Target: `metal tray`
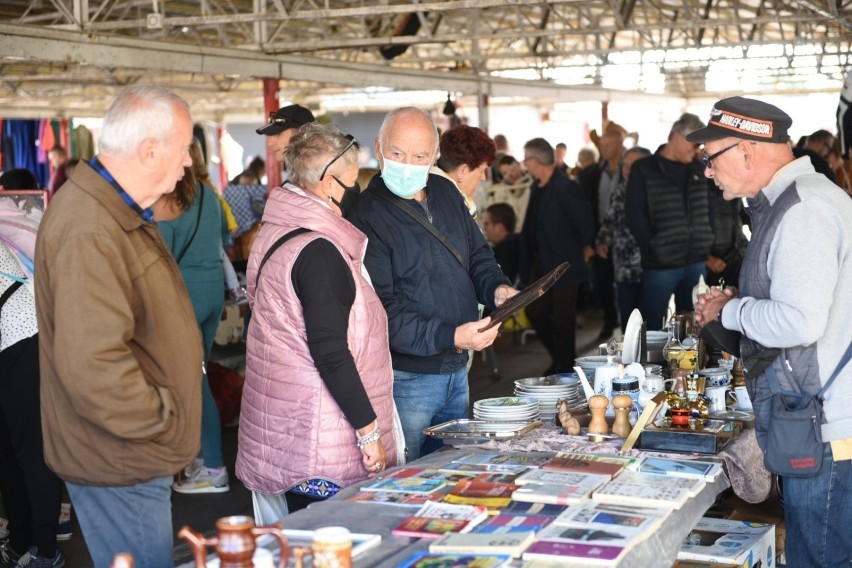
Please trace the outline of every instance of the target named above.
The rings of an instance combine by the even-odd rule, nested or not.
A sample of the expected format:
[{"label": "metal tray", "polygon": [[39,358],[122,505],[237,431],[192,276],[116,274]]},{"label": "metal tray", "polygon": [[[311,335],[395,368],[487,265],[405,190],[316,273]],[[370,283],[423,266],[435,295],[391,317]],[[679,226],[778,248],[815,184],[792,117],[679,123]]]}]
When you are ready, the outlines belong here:
[{"label": "metal tray", "polygon": [[504,422],[469,419],[457,419],[424,429],[424,434],[443,439],[468,441],[483,440],[508,440],[517,438],[541,425],[541,421],[519,422]]}]

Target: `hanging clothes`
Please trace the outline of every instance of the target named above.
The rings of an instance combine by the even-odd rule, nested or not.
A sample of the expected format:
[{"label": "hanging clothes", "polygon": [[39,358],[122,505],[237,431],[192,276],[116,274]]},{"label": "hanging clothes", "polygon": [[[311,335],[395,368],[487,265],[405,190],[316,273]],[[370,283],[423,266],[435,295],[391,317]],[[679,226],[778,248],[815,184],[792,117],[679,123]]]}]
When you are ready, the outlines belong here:
[{"label": "hanging clothes", "polygon": [[[37,120],[6,120],[3,128],[4,136],[2,141],[4,154],[7,154],[7,159],[4,164],[4,169],[25,168],[35,175],[41,187],[45,187],[48,180],[48,174],[46,164],[40,164],[38,160],[38,145],[41,126],[41,121]],[[8,153],[12,155],[12,160],[8,159]]]},{"label": "hanging clothes", "polygon": [[95,156],[93,137],[90,130],[86,126],[81,124],[74,129],[74,136],[76,144],[76,157],[82,161],[89,161]]}]

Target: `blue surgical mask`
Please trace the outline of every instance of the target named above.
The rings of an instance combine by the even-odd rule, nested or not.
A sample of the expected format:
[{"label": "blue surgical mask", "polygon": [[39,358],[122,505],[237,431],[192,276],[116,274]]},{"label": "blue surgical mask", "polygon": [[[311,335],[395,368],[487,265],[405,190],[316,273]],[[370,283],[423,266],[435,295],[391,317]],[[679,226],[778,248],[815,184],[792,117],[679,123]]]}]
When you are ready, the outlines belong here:
[{"label": "blue surgical mask", "polygon": [[396,195],[403,198],[409,198],[415,195],[425,187],[428,179],[430,165],[423,165],[405,164],[391,160],[386,157],[383,157],[381,176],[389,190]]}]

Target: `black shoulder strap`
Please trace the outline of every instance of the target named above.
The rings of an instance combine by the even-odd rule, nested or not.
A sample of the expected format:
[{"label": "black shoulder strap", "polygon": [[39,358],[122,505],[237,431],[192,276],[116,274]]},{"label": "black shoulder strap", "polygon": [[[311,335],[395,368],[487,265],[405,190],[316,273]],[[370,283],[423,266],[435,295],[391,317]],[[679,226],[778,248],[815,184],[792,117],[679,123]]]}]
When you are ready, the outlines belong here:
[{"label": "black shoulder strap", "polygon": [[192,234],[180,253],[176,257],[176,263],[179,265],[182,259],[188,250],[194,239],[198,231],[200,225],[204,200],[204,186],[199,182],[199,188],[201,192],[199,200],[199,204],[197,218],[194,230]]},{"label": "black shoulder strap", "polygon": [[7,302],[14,292],[24,284],[19,281],[15,281],[6,289],[0,297],[0,310],[3,306]]},{"label": "black shoulder strap", "polygon": [[255,281],[255,289],[260,281],[260,277],[263,267],[275,251],[286,242],[292,238],[299,235],[310,231],[310,229],[304,228],[297,228],[284,235],[275,241],[266,252],[259,265]]},{"label": "black shoulder strap", "polygon": [[422,226],[443,244],[452,254],[461,265],[466,272],[467,267],[460,253],[454,245],[430,223],[408,205],[404,203],[403,199],[387,194],[374,188],[370,191],[375,195],[392,204],[398,207]]}]

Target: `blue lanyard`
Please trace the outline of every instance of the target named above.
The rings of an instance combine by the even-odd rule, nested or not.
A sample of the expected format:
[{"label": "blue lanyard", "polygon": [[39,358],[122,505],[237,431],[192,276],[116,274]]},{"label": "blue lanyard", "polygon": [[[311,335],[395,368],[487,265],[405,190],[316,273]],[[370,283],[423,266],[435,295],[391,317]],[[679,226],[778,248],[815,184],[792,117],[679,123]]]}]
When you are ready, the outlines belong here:
[{"label": "blue lanyard", "polygon": [[14,275],[1,271],[0,270],[0,275],[8,278],[14,281],[15,281],[19,282],[23,284],[27,284],[28,283],[28,279]]},{"label": "blue lanyard", "polygon": [[112,185],[127,204],[147,222],[153,222],[153,212],[150,208],[142,209],[135,201],[118,183],[112,175],[100,162],[96,156],[90,160],[89,165],[107,181]]}]

